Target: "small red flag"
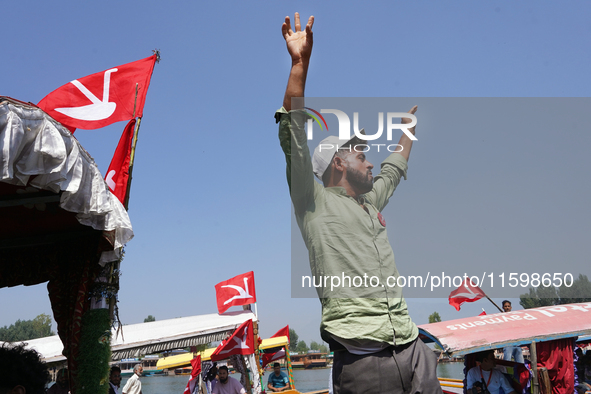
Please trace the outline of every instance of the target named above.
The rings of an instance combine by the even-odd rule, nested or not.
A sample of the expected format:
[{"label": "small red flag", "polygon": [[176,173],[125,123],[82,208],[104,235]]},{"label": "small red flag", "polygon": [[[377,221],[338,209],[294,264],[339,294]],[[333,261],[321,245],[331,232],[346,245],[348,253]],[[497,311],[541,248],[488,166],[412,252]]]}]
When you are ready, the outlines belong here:
[{"label": "small red flag", "polygon": [[[73,132],[76,128],[87,129],[97,129],[119,121],[129,120],[135,117],[142,117],[144,103],[157,55],[119,66],[72,81],[56,89],[41,100],[37,105],[42,109]],[[137,100],[136,97],[136,85],[137,87]]]},{"label": "small red flag", "polygon": [[[283,346],[282,348],[275,352],[263,353],[262,358],[262,369],[269,363],[282,358],[285,357],[285,350]],[[270,337],[273,338],[284,336],[288,337],[288,344],[289,342],[289,326],[287,325],[272,336]]]},{"label": "small red flag", "polygon": [[271,338],[282,337],[280,336],[285,336],[288,338],[288,342],[290,338],[289,333],[289,325],[287,325],[275,333]]},{"label": "small red flag", "polygon": [[455,307],[458,312],[462,304],[466,302],[473,302],[478,300],[486,296],[484,292],[477,286],[475,286],[467,277],[463,284],[458,287],[457,289],[452,291],[449,296],[449,304]]},{"label": "small red flag", "polygon": [[285,357],[286,353],[284,348],[282,348],[278,351],[273,353],[263,353],[262,358],[262,368],[263,368],[268,364],[274,361],[281,359]]},{"label": "small red flag", "polygon": [[191,364],[192,368],[191,373],[191,377],[187,384],[183,394],[189,394],[193,393],[199,390],[195,390],[195,386],[199,383],[199,375],[201,372],[201,356],[199,355],[191,360]]},{"label": "small red flag", "polygon": [[479,315],[480,316],[487,315],[484,309],[483,310]]},{"label": "small red flag", "polygon": [[112,193],[124,204],[125,196],[126,196],[129,176],[130,157],[135,124],[137,122],[133,118],[127,125],[123,132],[116,150],[108,169],[105,178],[107,184]]},{"label": "small red flag", "polygon": [[228,280],[219,283],[215,285],[217,306],[220,314],[224,312],[231,306],[251,304],[256,302],[256,296],[254,280],[254,272],[250,270],[250,272],[236,276]]},{"label": "small red flag", "polygon": [[229,356],[236,354],[246,355],[255,353],[254,345],[253,324],[252,319],[249,319],[239,326],[234,332],[226,341],[221,342],[211,356],[211,361],[217,361],[229,358]]}]

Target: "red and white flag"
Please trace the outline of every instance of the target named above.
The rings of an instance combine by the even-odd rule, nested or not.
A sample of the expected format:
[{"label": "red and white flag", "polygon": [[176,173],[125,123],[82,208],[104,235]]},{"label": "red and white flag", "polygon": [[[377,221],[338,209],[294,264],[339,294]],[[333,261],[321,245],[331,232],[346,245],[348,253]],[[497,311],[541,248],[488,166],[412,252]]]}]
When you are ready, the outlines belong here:
[{"label": "red and white flag", "polygon": [[251,272],[236,276],[228,280],[219,283],[215,285],[217,306],[220,314],[224,312],[231,306],[251,304],[256,302],[256,296],[254,278],[254,271],[249,271]]},{"label": "red and white flag", "polygon": [[254,346],[253,323],[251,318],[239,326],[232,335],[225,341],[221,342],[211,356],[211,361],[217,361],[229,358],[232,355],[238,354],[243,355],[253,354],[255,351]]},{"label": "red and white flag", "polygon": [[[284,347],[280,347],[282,348],[274,352],[263,353],[262,358],[262,369],[268,364],[281,358],[285,357],[286,352]],[[270,337],[273,338],[284,336],[288,337],[288,344],[289,342],[289,326],[286,326]]]},{"label": "red and white flag", "polygon": [[108,169],[105,179],[108,186],[112,193],[124,204],[124,202],[127,191],[129,176],[130,157],[133,137],[136,120],[132,119],[127,125],[120,139],[120,140]]},{"label": "red and white flag", "polygon": [[482,309],[482,312],[478,315],[480,316],[487,315],[484,309]]},{"label": "red and white flag", "polygon": [[455,307],[458,312],[462,304],[466,302],[473,302],[478,300],[486,296],[484,292],[477,286],[475,286],[467,277],[463,284],[459,286],[456,290],[452,291],[449,296],[449,304]]},{"label": "red and white flag", "polygon": [[[56,89],[41,100],[37,105],[42,109],[73,132],[76,128],[87,129],[97,129],[119,121],[129,120],[135,117],[142,117],[144,102],[157,56],[156,54],[147,58],[119,66],[72,81]],[[137,100],[136,97],[136,85],[137,87]]]},{"label": "red and white flag", "polygon": [[199,376],[201,372],[201,356],[199,355],[190,361],[192,367],[190,380],[188,382],[183,394],[191,394],[198,391],[199,387],[195,388],[199,383]]}]

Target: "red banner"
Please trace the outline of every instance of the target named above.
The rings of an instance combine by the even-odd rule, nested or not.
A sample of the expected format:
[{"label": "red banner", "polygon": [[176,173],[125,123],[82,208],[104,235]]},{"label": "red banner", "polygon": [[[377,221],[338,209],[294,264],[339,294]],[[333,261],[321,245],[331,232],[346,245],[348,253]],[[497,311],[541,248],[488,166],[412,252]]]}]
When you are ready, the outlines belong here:
[{"label": "red banner", "polygon": [[253,271],[249,272],[219,283],[215,285],[217,306],[220,314],[224,312],[231,306],[251,304],[256,302],[256,296]]},{"label": "red banner", "polygon": [[466,302],[473,302],[478,300],[486,296],[485,294],[479,287],[472,284],[471,280],[465,279],[464,283],[455,290],[450,293],[449,298],[449,304],[455,307],[458,312],[462,304]]},{"label": "red banner", "polygon": [[126,196],[129,176],[130,157],[132,144],[132,139],[136,122],[133,118],[127,125],[123,132],[116,150],[108,169],[105,178],[107,184],[112,193],[124,204],[125,196]]},{"label": "red banner", "polygon": [[119,66],[72,81],[60,87],[49,94],[39,102],[38,106],[73,132],[76,128],[87,129],[97,129],[119,121],[129,120],[136,117],[142,117],[146,95],[157,56],[153,55],[147,58]]},{"label": "red banner", "polygon": [[238,354],[243,355],[253,354],[255,352],[254,345],[253,324],[252,319],[246,321],[240,326],[235,331],[227,340],[222,342],[211,355],[211,361],[217,361],[229,358],[232,355]]},{"label": "red banner", "polygon": [[195,386],[199,384],[199,375],[201,372],[201,356],[199,355],[191,360],[191,364],[192,368],[191,373],[191,377],[187,384],[183,394],[190,394],[196,391]]}]

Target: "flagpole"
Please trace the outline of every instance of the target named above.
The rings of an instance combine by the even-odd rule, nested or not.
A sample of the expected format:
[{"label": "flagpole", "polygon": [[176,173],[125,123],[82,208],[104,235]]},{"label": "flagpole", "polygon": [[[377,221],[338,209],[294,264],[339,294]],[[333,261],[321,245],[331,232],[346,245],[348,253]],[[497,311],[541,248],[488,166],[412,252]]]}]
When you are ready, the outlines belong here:
[{"label": "flagpole", "polygon": [[129,199],[132,180],[132,173],[133,171],[135,154],[141,121],[141,117],[137,119],[132,142],[132,147],[130,155],[129,175],[125,200],[124,206],[128,211],[129,205]]},{"label": "flagpole", "polygon": [[489,296],[485,294],[486,298],[502,313],[504,312],[493,300],[488,297]]},{"label": "flagpole", "polygon": [[[126,192],[126,195],[124,201],[124,206],[127,211],[129,207],[129,199],[132,179],[132,175],[134,163],[135,154],[141,120],[141,116],[137,120],[132,141],[132,146],[130,154],[129,175]],[[136,83],[136,88],[134,106],[133,118],[135,118],[137,100],[139,85],[140,84]]]}]

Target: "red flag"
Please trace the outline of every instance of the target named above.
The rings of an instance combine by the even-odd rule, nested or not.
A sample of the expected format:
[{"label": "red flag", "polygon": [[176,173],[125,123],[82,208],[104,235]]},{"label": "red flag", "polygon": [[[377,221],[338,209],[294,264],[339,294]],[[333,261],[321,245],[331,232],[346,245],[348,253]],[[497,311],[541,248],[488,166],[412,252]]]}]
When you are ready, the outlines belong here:
[{"label": "red flag", "polygon": [[217,361],[225,359],[232,355],[237,354],[246,355],[255,353],[254,345],[253,324],[252,319],[249,319],[239,326],[230,337],[225,341],[221,342],[211,356],[211,361]]},{"label": "red flag", "polygon": [[[283,346],[282,348],[274,352],[263,353],[262,358],[262,369],[269,363],[282,358],[285,357],[285,350]],[[273,338],[284,336],[288,337],[288,344],[289,342],[289,326],[287,325],[272,336],[270,337]]]},{"label": "red flag", "polygon": [[195,390],[195,386],[199,383],[199,375],[201,372],[201,356],[199,355],[191,360],[192,369],[191,373],[191,377],[187,384],[183,394],[190,394],[198,390]]},{"label": "red flag", "polygon": [[282,348],[278,351],[273,353],[263,353],[262,358],[262,368],[263,368],[268,364],[274,361],[281,359],[285,357],[286,353],[284,348]]},{"label": "red flag", "polygon": [[230,306],[251,304],[256,302],[256,296],[253,271],[236,276],[228,280],[219,283],[215,285],[216,293],[217,306],[220,314],[225,312]]},{"label": "red flag", "polygon": [[480,316],[487,315],[484,309],[483,310],[479,315]]},{"label": "red flag", "polygon": [[455,290],[450,293],[449,298],[449,304],[455,307],[458,312],[461,306],[464,302],[473,302],[478,300],[486,296],[484,292],[477,286],[473,285],[472,280],[465,279],[464,283]]},{"label": "red flag", "polygon": [[288,339],[288,343],[289,341],[289,325],[286,326],[275,333],[271,338],[281,337],[282,336],[286,336]]},{"label": "red flag", "polygon": [[[157,55],[153,55],[147,58],[119,66],[72,81],[60,87],[49,94],[40,101],[38,106],[55,119],[73,131],[77,128],[86,129],[95,129],[103,127],[118,121],[129,120],[135,117],[142,117],[144,103]],[[136,98],[136,84],[137,86],[137,101]]]},{"label": "red flag", "polygon": [[108,169],[105,179],[112,193],[124,204],[128,184],[129,174],[130,158],[132,143],[132,139],[136,120],[132,119],[125,128]]}]

